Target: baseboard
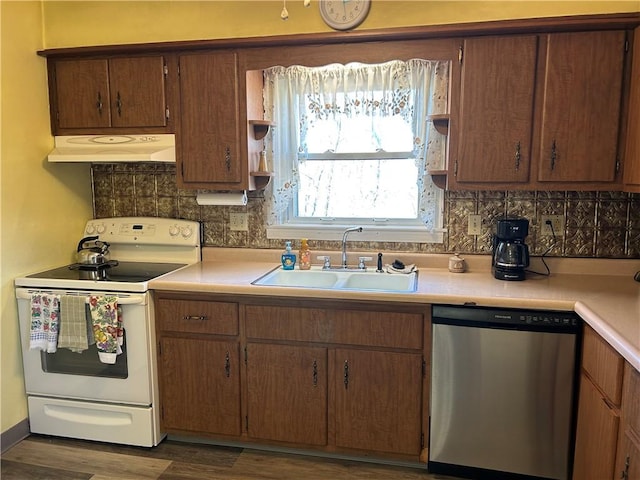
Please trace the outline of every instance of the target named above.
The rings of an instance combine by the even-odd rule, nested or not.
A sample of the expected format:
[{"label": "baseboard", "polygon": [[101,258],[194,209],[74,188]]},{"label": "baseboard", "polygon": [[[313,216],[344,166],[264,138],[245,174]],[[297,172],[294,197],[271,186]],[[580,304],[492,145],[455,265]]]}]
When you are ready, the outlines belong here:
[{"label": "baseboard", "polygon": [[25,438],[30,434],[28,418],[26,418],[20,422],[12,427],[5,431],[0,434],[0,443],[1,453],[3,454],[12,447],[19,442]]}]

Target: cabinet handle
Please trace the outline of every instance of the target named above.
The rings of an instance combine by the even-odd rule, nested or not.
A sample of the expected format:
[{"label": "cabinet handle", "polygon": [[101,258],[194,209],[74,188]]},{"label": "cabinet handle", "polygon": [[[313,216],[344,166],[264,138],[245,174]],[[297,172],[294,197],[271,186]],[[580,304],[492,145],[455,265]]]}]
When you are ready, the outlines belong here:
[{"label": "cabinet handle", "polygon": [[182,318],[185,320],[196,320],[205,321],[209,318],[207,316],[203,315],[200,316],[196,315],[186,315]]},{"label": "cabinet handle", "polygon": [[101,94],[100,92],[97,92],[96,101],[96,107],[100,115],[102,114],[102,110],[103,106]]},{"label": "cabinet handle", "polygon": [[225,162],[227,170],[230,171],[231,169],[231,153],[230,148],[228,145],[225,149]]},{"label": "cabinet handle", "polygon": [[557,150],[555,138],[552,143],[551,153],[550,158],[550,166],[552,171],[554,170],[557,157]]},{"label": "cabinet handle", "polygon": [[343,367],[344,373],[344,377],[343,381],[345,386],[345,389],[348,389],[349,379],[349,369],[348,360],[345,360],[344,365],[344,369]]},{"label": "cabinet handle", "polygon": [[628,480],[629,478],[630,457],[628,454],[625,459],[625,462],[624,469],[621,473],[621,475],[620,479],[624,480]]},{"label": "cabinet handle", "polygon": [[224,367],[225,375],[228,379],[230,376],[230,355],[228,351],[227,350],[225,357],[225,365]]},{"label": "cabinet handle", "polygon": [[117,95],[116,104],[118,115],[118,116],[122,116],[122,102],[120,93],[118,90]]},{"label": "cabinet handle", "polygon": [[521,144],[518,140],[516,147],[515,154],[515,171],[519,170],[521,158]]},{"label": "cabinet handle", "polygon": [[312,378],[313,386],[316,387],[318,382],[318,370],[317,361],[314,359],[312,366],[313,367],[312,372]]}]

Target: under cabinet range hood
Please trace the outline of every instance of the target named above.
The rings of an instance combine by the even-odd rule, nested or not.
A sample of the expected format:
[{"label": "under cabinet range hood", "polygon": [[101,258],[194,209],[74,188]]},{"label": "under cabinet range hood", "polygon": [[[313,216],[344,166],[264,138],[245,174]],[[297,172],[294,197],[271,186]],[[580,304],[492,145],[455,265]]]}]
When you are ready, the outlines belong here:
[{"label": "under cabinet range hood", "polygon": [[156,162],[175,163],[175,134],[146,134],[144,135],[93,135],[71,136],[55,136],[55,149],[48,154],[48,162],[63,162],[76,163],[80,162],[95,163],[142,162]]}]

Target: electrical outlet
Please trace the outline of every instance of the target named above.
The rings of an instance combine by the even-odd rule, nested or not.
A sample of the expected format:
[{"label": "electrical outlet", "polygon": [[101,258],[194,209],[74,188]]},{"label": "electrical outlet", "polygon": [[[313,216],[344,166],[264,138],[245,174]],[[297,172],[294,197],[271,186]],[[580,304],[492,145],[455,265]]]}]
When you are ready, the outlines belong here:
[{"label": "electrical outlet", "polygon": [[230,230],[235,231],[248,231],[248,213],[230,213],[229,222]]},{"label": "electrical outlet", "polygon": [[468,235],[481,235],[482,231],[482,222],[481,215],[475,214],[470,214],[468,217]]},{"label": "electrical outlet", "polygon": [[[540,234],[548,236],[555,234],[555,236],[560,237],[564,236],[564,217],[561,215],[541,215],[541,223]],[[552,224],[553,228],[550,228]],[[550,221],[551,225],[548,223]]]}]

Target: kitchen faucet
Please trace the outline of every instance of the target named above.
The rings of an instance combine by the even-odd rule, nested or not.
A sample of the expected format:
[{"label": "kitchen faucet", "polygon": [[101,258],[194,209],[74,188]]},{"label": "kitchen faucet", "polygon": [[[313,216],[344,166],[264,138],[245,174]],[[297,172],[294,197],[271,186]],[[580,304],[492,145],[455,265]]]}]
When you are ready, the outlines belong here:
[{"label": "kitchen faucet", "polygon": [[343,269],[347,269],[347,260],[346,245],[347,237],[350,232],[362,232],[364,228],[360,227],[353,227],[345,230],[343,234],[342,241],[342,267]]}]

